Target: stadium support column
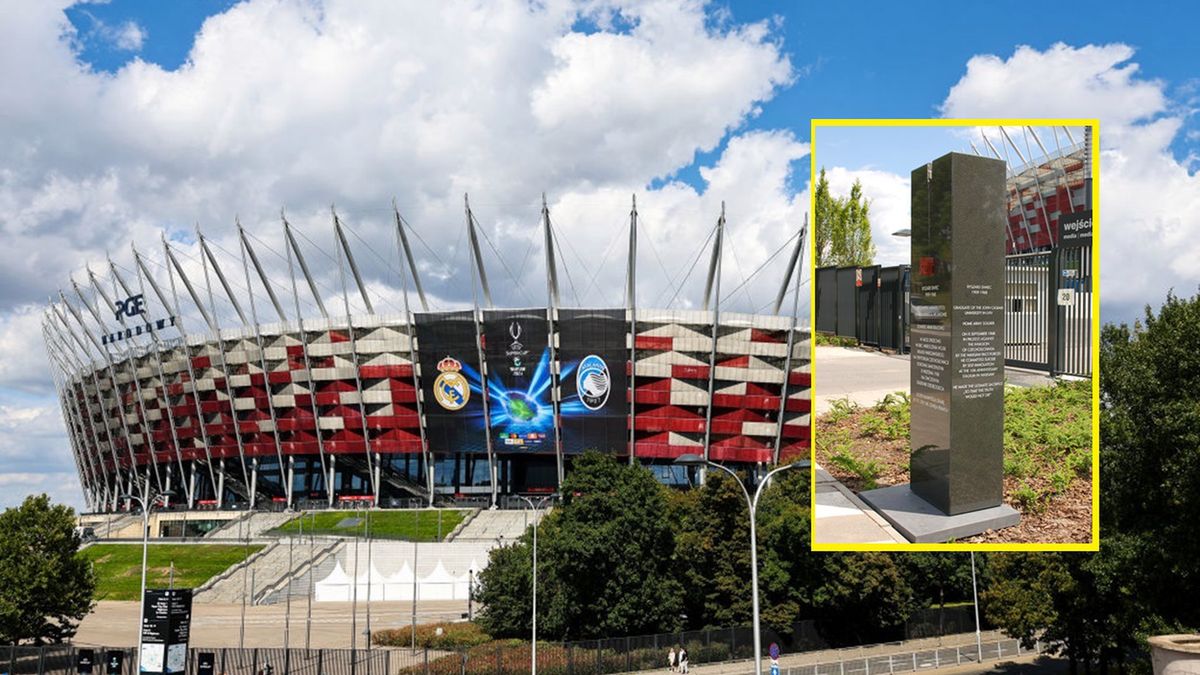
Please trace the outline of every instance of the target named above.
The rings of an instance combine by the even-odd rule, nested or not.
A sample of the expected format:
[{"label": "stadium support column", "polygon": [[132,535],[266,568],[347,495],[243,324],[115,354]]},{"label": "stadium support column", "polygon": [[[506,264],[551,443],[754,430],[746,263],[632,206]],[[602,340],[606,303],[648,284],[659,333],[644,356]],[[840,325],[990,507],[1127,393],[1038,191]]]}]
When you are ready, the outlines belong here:
[{"label": "stadium support column", "polygon": [[629,338],[630,360],[629,387],[629,463],[631,467],[636,461],[635,419],[636,415],[636,314],[637,310],[636,293],[637,214],[636,195],[632,195],[627,265],[626,307],[629,317]]},{"label": "stadium support column", "polygon": [[[82,331],[89,339],[104,359],[107,366],[110,383],[118,414],[125,437],[130,458],[130,470],[132,476],[138,477],[138,465],[126,416],[124,412],[122,399],[116,377],[116,368],[111,356],[87,327],[79,311],[67,302],[64,294],[60,290],[60,298],[63,304],[68,310]],[[82,297],[79,287],[72,282],[76,291]],[[143,492],[147,492],[148,485],[143,483]],[[97,393],[99,398],[100,394],[98,389]]]},{"label": "stadium support column", "polygon": [[[1025,230],[1025,235],[1026,245],[1032,248],[1032,242],[1031,233],[1022,198],[1019,187],[1014,179],[1012,192],[1016,198],[1017,206],[1020,213],[1022,225]],[[1002,160],[1006,161],[1006,168],[1008,163],[1001,155],[987,136],[981,130],[981,137],[996,158]],[[1015,174],[1009,166],[1006,171],[1015,177]],[[1013,238],[1015,251],[1016,240]],[[1008,221],[1006,212],[1006,223]]]},{"label": "stadium support column", "polygon": [[284,228],[288,267],[291,284],[306,378],[309,392],[310,411],[313,417],[313,431],[316,438],[323,483],[325,484],[327,506],[332,507],[334,499],[332,463],[327,467],[322,434],[319,423],[320,416],[315,394],[315,381],[312,376],[307,337],[300,303],[293,259],[294,255],[302,270],[315,302],[324,319],[328,320],[328,315],[316,289],[315,283],[309,274],[301,251],[291,231],[290,225],[281,209],[281,218]]},{"label": "stadium support column", "polygon": [[1043,225],[1047,230],[1050,240],[1052,246],[1056,245],[1053,231],[1050,227],[1049,217],[1045,205],[1044,197],[1041,190],[1039,174],[1039,167],[1034,163],[1032,155],[1027,159],[1022,153],[1004,127],[998,127],[1010,146],[1016,153],[1018,157],[1026,166],[1032,170],[1035,184],[1036,198],[1032,200],[1033,205],[1036,212],[1038,201],[1042,201],[1042,207]]},{"label": "stadium support column", "polygon": [[258,262],[248,241],[239,218],[236,223],[241,245],[241,258],[259,357],[260,370],[263,378],[263,387],[267,395],[267,401],[280,478],[283,483],[287,509],[293,506],[293,484],[290,462],[286,471],[277,424],[278,420],[273,403],[274,397],[265,355],[264,347],[247,261],[247,255],[254,259],[256,269],[281,322],[286,322],[287,318]]},{"label": "stadium support column", "polygon": [[[212,321],[222,373],[222,378],[225,382],[225,387],[236,445],[248,494],[249,508],[255,508],[257,498],[256,485],[252,483],[246,463],[244,446],[238,426],[235,402],[225,352],[224,343],[219,320],[219,313],[215,303],[208,263],[212,263],[213,268],[224,287],[239,316],[245,323],[245,318],[231,291],[214,257],[208,249],[204,236],[197,225],[196,232],[202,255],[201,257],[209,303],[212,313]],[[182,268],[179,273],[183,276]]]},{"label": "stadium support column", "polygon": [[[166,412],[168,425],[177,461],[181,482],[186,480],[186,471],[184,465],[172,407],[170,403],[166,378],[162,362],[163,345],[157,331],[148,326],[153,350],[153,356],[159,381],[159,387],[162,391],[162,401]],[[114,281],[114,292],[123,291],[127,297],[135,295],[131,289],[120,274],[110,257],[108,261],[109,269]],[[194,507],[194,496],[191,483],[187,481],[185,489],[186,500],[189,508]],[[144,296],[144,287],[139,287],[140,294]],[[125,323],[123,316],[121,320],[123,327]],[[168,483],[171,477],[168,473]]]},{"label": "stadium support column", "polygon": [[[144,446],[151,460],[150,464],[160,491],[164,491],[168,489],[159,470],[158,461],[149,427],[145,405],[138,375],[134,351],[128,347],[123,350],[117,349],[118,356],[124,353],[127,372],[134,386],[134,393],[137,400],[134,409],[135,414],[139,414]],[[72,281],[77,295],[82,303],[102,330],[108,334],[108,328],[101,318],[97,308],[87,300],[79,286]],[[109,307],[115,306],[112,300],[105,294],[93,272],[88,268],[87,273],[94,289]],[[127,328],[123,313],[118,318],[122,328]]]},{"label": "stadium support column", "polygon": [[798,234],[797,242],[789,259],[789,263],[785,271],[784,278],[774,301],[772,313],[777,315],[779,313],[791,282],[792,276],[796,270],[798,261],[803,249],[808,218],[806,212],[803,226]]},{"label": "stadium support column", "polygon": [[[53,303],[50,310],[59,323],[51,321],[49,325],[51,332],[57,336],[59,342],[65,346],[60,352],[74,362],[81,375],[80,384],[84,387],[82,374],[85,370],[89,373],[96,395],[97,402],[105,428],[105,434],[113,464],[114,479],[116,484],[112,491],[110,510],[116,510],[118,496],[124,491],[132,491],[131,473],[126,473],[125,480],[127,490],[121,487],[121,463],[113,435],[113,426],[104,403],[96,370],[88,354],[86,346],[71,329],[66,320]],[[84,404],[87,409],[93,432],[95,435],[95,420],[85,388],[83,392]],[[77,358],[73,349],[68,349],[69,345],[63,331],[79,346],[81,357]],[[130,472],[136,464],[131,464]],[[63,327],[59,330],[58,324]]]},{"label": "stadium support column", "polygon": [[[713,250],[704,297],[706,307],[710,298],[710,290],[715,290],[712,299],[712,341],[710,354],[704,439],[704,460],[709,460],[710,449],[716,362],[717,358],[717,344],[719,337],[721,268],[722,258],[723,237],[725,222],[725,205],[722,201]],[[705,475],[705,469],[700,467],[701,483]]]},{"label": "stadium support column", "polygon": [[[64,396],[70,391],[70,405],[73,409],[81,431],[86,428],[92,438],[95,450],[94,459],[91,453],[86,453],[85,457],[92,460],[93,484],[98,480],[103,483],[103,494],[101,501],[105,511],[115,507],[115,499],[112,498],[114,490],[110,485],[109,472],[104,469],[103,448],[95,428],[95,419],[84,386],[84,369],[78,366],[74,369],[78,374],[86,414],[80,409],[73,383],[72,368],[68,362],[70,358],[68,346],[60,344],[55,337],[51,316],[48,311],[43,320],[43,333],[51,359],[51,365],[59,368],[63,381],[56,380],[56,386],[61,386]],[[119,476],[118,470],[119,466],[110,444],[110,454],[113,460],[113,475]],[[86,447],[85,439],[80,437],[80,443]],[[82,423],[85,418],[88,424]]]},{"label": "stadium support column", "polygon": [[[1057,127],[1051,127],[1054,140],[1060,163],[1059,171],[1063,181],[1063,185],[1070,208],[1070,213],[1076,212],[1074,197],[1070,185],[1065,167],[1066,165],[1066,156],[1063,150],[1059,136]],[[1063,127],[1064,131],[1068,131],[1066,127]]]},{"label": "stadium support column", "polygon": [[360,424],[364,447],[368,477],[373,495],[372,506],[378,506],[379,494],[379,483],[372,456],[367,419],[367,415],[358,363],[358,351],[355,330],[349,304],[344,268],[344,261],[350,267],[368,313],[373,315],[374,311],[344,235],[339,218],[331,206],[334,227],[339,246],[338,265],[348,332],[351,348],[351,362],[353,366],[360,416]]},{"label": "stadium support column", "polygon": [[488,369],[482,343],[480,310],[476,288],[477,277],[489,308],[492,307],[490,293],[487,286],[486,275],[480,254],[474,227],[474,219],[469,204],[468,196],[464,193],[464,202],[468,232],[471,245],[472,259],[472,287],[473,309],[472,314],[475,331],[475,338],[481,374],[482,403],[484,418],[491,498],[491,508],[497,507],[497,470],[491,430],[488,396]]},{"label": "stadium support column", "polygon": [[[192,405],[196,413],[196,423],[200,431],[200,442],[204,443],[204,452],[205,464],[209,469],[209,479],[215,491],[217,487],[216,471],[212,467],[212,454],[209,448],[209,434],[204,429],[204,413],[200,408],[200,401],[196,393],[196,372],[192,365],[192,354],[188,352],[188,336],[184,326],[184,317],[179,309],[179,294],[175,288],[175,276],[170,269],[170,258],[163,261],[167,266],[167,274],[170,280],[170,296],[173,300],[168,303],[167,296],[158,285],[138,250],[137,246],[133,246],[133,262],[137,264],[138,286],[145,295],[145,286],[148,282],[161,304],[175,315],[175,328],[179,330],[179,335],[184,343],[180,347],[187,370],[187,387],[192,387]],[[163,256],[167,258],[167,237],[162,237]],[[186,400],[188,392],[185,387],[180,389],[180,395]],[[223,495],[217,494],[217,503],[221,503]],[[193,461],[192,470],[197,470]]]},{"label": "stadium support column", "polygon": [[1089,125],[1084,127],[1084,203],[1086,211],[1093,209],[1092,198],[1092,148],[1094,141],[1092,127]]},{"label": "stadium support column", "polygon": [[564,474],[564,465],[561,434],[561,392],[559,382],[559,367],[555,342],[555,324],[559,299],[556,264],[554,254],[554,239],[546,197],[544,192],[542,198],[542,212],[546,253],[547,290],[549,307],[547,316],[550,353],[552,368],[552,395],[551,399],[554,421],[556,465],[558,489],[561,491]]},{"label": "stadium support column", "polygon": [[418,425],[428,493],[428,505],[433,508],[435,495],[435,468],[429,448],[425,427],[425,420],[423,406],[423,391],[417,376],[418,357],[415,346],[415,325],[409,305],[407,277],[405,273],[405,260],[413,278],[423,310],[429,310],[426,301],[405,232],[404,222],[393,199],[393,206],[402,256],[400,260],[403,304],[408,335],[409,354],[418,420]]},{"label": "stadium support column", "polygon": [[469,242],[473,256],[474,268],[478,277],[480,287],[483,294],[486,307],[491,309],[493,305],[485,268],[483,264],[475,224],[475,220],[471,211],[467,195],[464,195]]},{"label": "stadium support column", "polygon": [[796,281],[793,293],[793,304],[786,343],[787,347],[783,372],[783,380],[780,391],[780,405],[776,425],[777,425],[773,456],[774,463],[779,464],[783,430],[785,421],[794,346],[794,341],[798,317],[799,294],[803,273],[803,267],[798,267],[800,253],[804,247],[808,225],[808,215],[806,212],[803,224],[800,230],[796,247],[790,260],[789,267],[785,274],[785,281],[775,302],[775,313],[778,314],[782,300],[794,270],[796,275]]},{"label": "stadium support column", "polygon": [[[69,370],[63,367],[57,356],[46,326],[44,316],[42,328],[43,339],[52,378],[71,445],[73,458],[79,474],[87,508],[93,511],[98,500],[97,487],[101,482],[83,436],[82,426],[82,414],[79,412],[72,389],[68,400]],[[63,376],[67,376],[64,384]]]},{"label": "stadium support column", "polygon": [[[417,293],[423,311],[428,311],[428,304],[420,280],[419,275],[409,243],[404,225],[405,223],[397,208],[395,201],[393,199],[393,208],[395,215],[398,231],[400,245],[414,284],[414,288]],[[402,277],[403,284],[407,287],[407,280]]]}]

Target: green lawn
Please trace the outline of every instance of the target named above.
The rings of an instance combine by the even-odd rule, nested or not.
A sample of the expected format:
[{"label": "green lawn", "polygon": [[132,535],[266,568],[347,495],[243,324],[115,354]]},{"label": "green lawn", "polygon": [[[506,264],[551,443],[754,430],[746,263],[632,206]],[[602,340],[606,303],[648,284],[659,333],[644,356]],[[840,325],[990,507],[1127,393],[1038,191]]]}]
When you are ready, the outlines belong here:
[{"label": "green lawn", "polygon": [[[174,584],[176,588],[194,588],[241,560],[263,548],[260,544],[245,547],[241,545],[177,544],[152,544],[148,546],[147,563],[147,586],[151,588],[168,588],[171,564],[174,564]],[[142,546],[129,544],[93,544],[79,553],[93,563],[97,579],[96,600],[137,600],[140,588]]]},{"label": "green lawn", "polygon": [[[277,534],[295,534],[300,532],[302,519],[304,533],[313,532],[319,535],[351,536],[364,534],[367,514],[370,520],[370,533],[372,538],[426,541],[440,541],[464,519],[466,512],[461,510],[447,509],[424,510],[380,511],[336,511],[305,514],[287,522],[271,532]],[[358,523],[340,527],[341,522],[356,519]]]}]

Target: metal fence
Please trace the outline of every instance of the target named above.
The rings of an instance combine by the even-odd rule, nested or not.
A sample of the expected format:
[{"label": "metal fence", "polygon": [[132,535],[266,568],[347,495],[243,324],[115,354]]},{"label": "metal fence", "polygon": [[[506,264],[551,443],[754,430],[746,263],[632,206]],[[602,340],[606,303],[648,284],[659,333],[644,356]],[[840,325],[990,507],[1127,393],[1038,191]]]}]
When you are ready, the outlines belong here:
[{"label": "metal fence", "polygon": [[851,649],[844,658],[813,664],[780,668],[783,675],[877,675],[920,671],[1010,658],[1044,652],[1044,643],[1036,642],[1033,649],[1024,649],[1019,641],[1014,639],[1002,639],[981,643],[981,649],[974,644],[918,650],[870,656],[856,655],[857,650]]},{"label": "metal fence", "polygon": [[906,353],[908,349],[908,300],[910,268],[907,264],[888,267],[875,266],[855,267],[824,267],[816,270],[816,327],[818,332],[857,340],[860,344]]},{"label": "metal fence", "polygon": [[[530,671],[531,649],[527,641],[496,641],[461,651],[377,647],[372,649],[191,648],[188,655],[188,673],[196,673],[201,652],[213,655],[214,672],[229,675],[431,675],[513,675]],[[747,626],[560,643],[538,642],[538,671],[546,675],[595,675],[663,668],[670,647],[686,647],[693,665],[754,659],[753,631]],[[903,646],[904,641],[972,632],[975,627],[972,607],[956,606],[943,609],[931,608],[914,612],[905,623],[879,631],[869,639],[894,641],[875,645],[850,647],[838,650],[842,657],[834,663],[852,673],[870,668],[869,673],[885,672],[880,664],[890,658],[869,653]],[[82,648],[94,650],[96,675],[107,675],[105,654],[114,650],[122,655],[122,665],[115,675],[136,675],[134,648],[78,647],[74,645],[0,647],[0,674],[23,675],[52,675],[76,673],[77,651]],[[831,626],[823,621],[801,621],[782,632],[763,626],[762,645],[778,644],[784,653],[794,655],[838,647],[825,637]],[[925,663],[967,662],[975,653],[974,645],[915,651],[913,671],[926,668]],[[1017,652],[1009,640],[999,647],[994,641],[984,644],[984,656]],[[842,674],[824,663],[792,672],[816,675]],[[905,670],[893,658],[890,673]]]},{"label": "metal fence", "polygon": [[[1052,375],[1092,376],[1093,290],[1092,248],[1087,246],[1057,248],[1051,251],[1011,255],[1005,257],[1004,332],[1004,356],[1006,365],[1044,371]],[[910,268],[901,266],[825,267],[816,271],[816,328],[819,333],[854,339],[863,345],[906,353],[908,348]]]},{"label": "metal fence", "polygon": [[[267,672],[273,675],[389,675],[406,672],[425,673],[427,664],[440,656],[427,650],[387,649],[308,649],[256,648],[191,648],[188,654],[187,673],[197,673],[201,654],[211,654],[216,673],[227,675],[259,675]],[[11,675],[68,675],[77,673],[77,659],[81,649],[93,650],[94,655],[93,673],[97,675],[136,675],[136,649],[130,648],[82,647],[68,644],[62,645],[0,647],[0,673]],[[109,658],[112,653],[120,654],[118,669],[110,670]]]}]

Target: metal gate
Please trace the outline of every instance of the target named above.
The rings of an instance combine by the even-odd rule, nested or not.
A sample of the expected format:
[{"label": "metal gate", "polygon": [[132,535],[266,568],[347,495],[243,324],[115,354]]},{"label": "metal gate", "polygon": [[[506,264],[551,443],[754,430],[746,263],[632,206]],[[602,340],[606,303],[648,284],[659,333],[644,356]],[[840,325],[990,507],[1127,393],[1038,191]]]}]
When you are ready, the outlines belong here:
[{"label": "metal gate", "polygon": [[1052,375],[1064,374],[1091,378],[1092,346],[1092,310],[1093,274],[1090,246],[1057,248],[1053,251],[1006,256],[1005,274],[1005,332],[1004,349],[1006,365],[1047,371]]},{"label": "metal gate", "polygon": [[865,345],[878,347],[880,343],[879,334],[880,312],[879,300],[880,282],[879,278],[880,266],[866,266],[859,268],[858,302],[856,319],[857,323],[857,328],[856,332],[859,342]]}]

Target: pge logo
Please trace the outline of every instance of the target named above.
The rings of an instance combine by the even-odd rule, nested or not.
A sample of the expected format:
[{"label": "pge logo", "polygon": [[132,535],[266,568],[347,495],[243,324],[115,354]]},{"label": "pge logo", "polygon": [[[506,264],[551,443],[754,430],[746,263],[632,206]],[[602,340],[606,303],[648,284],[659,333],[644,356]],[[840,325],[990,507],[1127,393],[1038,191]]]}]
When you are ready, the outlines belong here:
[{"label": "pge logo", "polygon": [[144,301],[143,294],[138,294],[115,302],[115,318],[119,321],[123,316],[130,317],[135,317],[145,313]]}]

